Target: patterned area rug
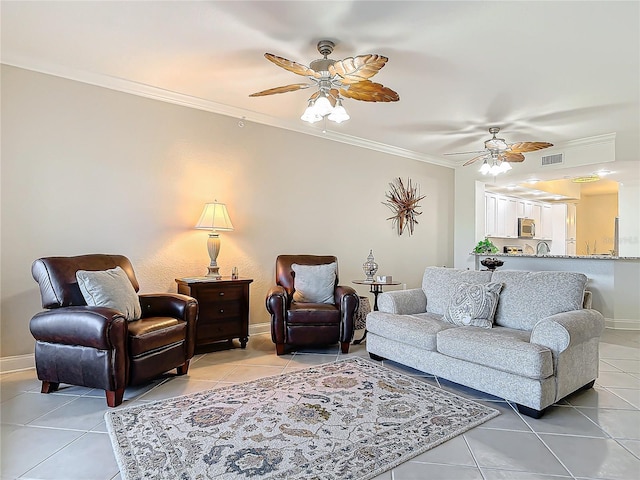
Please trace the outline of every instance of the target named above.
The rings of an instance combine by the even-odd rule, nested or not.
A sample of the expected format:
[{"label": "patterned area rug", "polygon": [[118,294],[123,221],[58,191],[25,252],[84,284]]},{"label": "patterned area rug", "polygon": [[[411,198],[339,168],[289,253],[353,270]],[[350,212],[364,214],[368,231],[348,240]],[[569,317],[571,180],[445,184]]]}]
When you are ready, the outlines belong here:
[{"label": "patterned area rug", "polygon": [[498,415],[498,411],[376,364],[358,357],[222,388],[107,412],[105,418],[122,478],[126,480],[141,479],[217,479],[287,480],[300,478],[324,480],[370,479]]}]

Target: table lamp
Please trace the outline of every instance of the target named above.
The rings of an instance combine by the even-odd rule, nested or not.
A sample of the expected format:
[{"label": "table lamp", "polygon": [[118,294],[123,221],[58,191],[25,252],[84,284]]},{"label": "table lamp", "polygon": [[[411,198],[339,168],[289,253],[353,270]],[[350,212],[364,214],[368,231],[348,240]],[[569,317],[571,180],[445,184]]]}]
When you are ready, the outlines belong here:
[{"label": "table lamp", "polygon": [[218,280],[222,278],[219,272],[219,268],[216,261],[220,248],[220,238],[217,231],[233,231],[233,226],[224,203],[218,203],[216,199],[213,203],[206,203],[200,218],[195,227],[197,229],[210,230],[207,245],[208,251],[210,258],[210,264],[208,267],[208,272],[206,276]]}]

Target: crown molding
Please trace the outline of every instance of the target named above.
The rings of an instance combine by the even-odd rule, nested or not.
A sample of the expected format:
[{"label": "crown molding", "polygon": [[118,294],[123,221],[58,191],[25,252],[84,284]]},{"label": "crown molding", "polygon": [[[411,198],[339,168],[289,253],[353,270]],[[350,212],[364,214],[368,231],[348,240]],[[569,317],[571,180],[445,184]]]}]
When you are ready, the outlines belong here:
[{"label": "crown molding", "polygon": [[332,131],[326,131],[296,122],[290,122],[257,112],[235,107],[180,93],[116,77],[69,68],[55,64],[42,62],[37,62],[30,59],[13,56],[4,56],[0,63],[11,66],[67,79],[134,95],[155,100],[236,118],[242,121],[248,121],[317,137],[354,146],[453,169],[455,166],[440,158],[378,142],[373,141]]}]

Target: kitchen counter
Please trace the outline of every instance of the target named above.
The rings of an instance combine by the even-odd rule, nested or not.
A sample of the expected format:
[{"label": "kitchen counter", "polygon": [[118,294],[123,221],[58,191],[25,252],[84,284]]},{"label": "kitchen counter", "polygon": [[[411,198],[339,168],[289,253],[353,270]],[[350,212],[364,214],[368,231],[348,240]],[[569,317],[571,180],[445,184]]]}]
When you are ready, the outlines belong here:
[{"label": "kitchen counter", "polygon": [[595,260],[640,260],[640,257],[622,257],[603,254],[585,255],[556,255],[548,254],[542,255],[522,253],[514,254],[499,253],[489,254],[470,253],[478,257],[516,257],[539,258],[577,259],[586,260],[594,259]]},{"label": "kitchen counter", "polygon": [[571,271],[583,273],[589,278],[587,288],[592,292],[593,308],[599,311],[605,316],[606,326],[610,328],[640,330],[640,297],[638,293],[640,289],[640,257],[620,257],[608,255],[547,255],[494,253],[496,254],[479,254],[471,253],[475,261],[475,269],[479,270],[485,268],[479,264],[483,258],[496,258],[501,260],[505,263],[497,270],[554,271]]}]

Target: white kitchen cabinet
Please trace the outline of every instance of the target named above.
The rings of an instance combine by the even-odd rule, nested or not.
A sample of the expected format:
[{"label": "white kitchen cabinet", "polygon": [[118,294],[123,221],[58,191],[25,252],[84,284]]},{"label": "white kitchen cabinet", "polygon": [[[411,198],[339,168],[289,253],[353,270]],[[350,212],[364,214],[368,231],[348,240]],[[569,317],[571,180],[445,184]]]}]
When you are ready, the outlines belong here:
[{"label": "white kitchen cabinet", "polygon": [[576,240],[576,205],[572,203],[566,204],[567,208],[566,225],[566,232],[567,240]]},{"label": "white kitchen cabinet", "polygon": [[502,197],[498,199],[498,233],[507,238],[517,238],[518,234],[517,227],[517,217],[516,213],[517,207],[517,201],[515,198],[507,197]]},{"label": "white kitchen cabinet", "polygon": [[552,219],[552,233],[551,254],[554,255],[567,255],[566,249],[567,247],[566,241],[567,239],[566,235],[567,225],[567,205],[563,203],[559,203],[551,205]]},{"label": "white kitchen cabinet", "polygon": [[497,215],[497,195],[489,193],[485,193],[485,237],[496,237]]},{"label": "white kitchen cabinet", "polygon": [[517,238],[517,200],[516,198],[490,193],[485,193],[485,233],[487,237],[508,238]]},{"label": "white kitchen cabinet", "polygon": [[541,204],[540,220],[536,227],[536,237],[545,240],[553,240],[553,219],[552,206],[549,204]]},{"label": "white kitchen cabinet", "polygon": [[577,246],[576,237],[576,205],[572,203],[567,203],[566,230],[566,255],[576,255]]}]

